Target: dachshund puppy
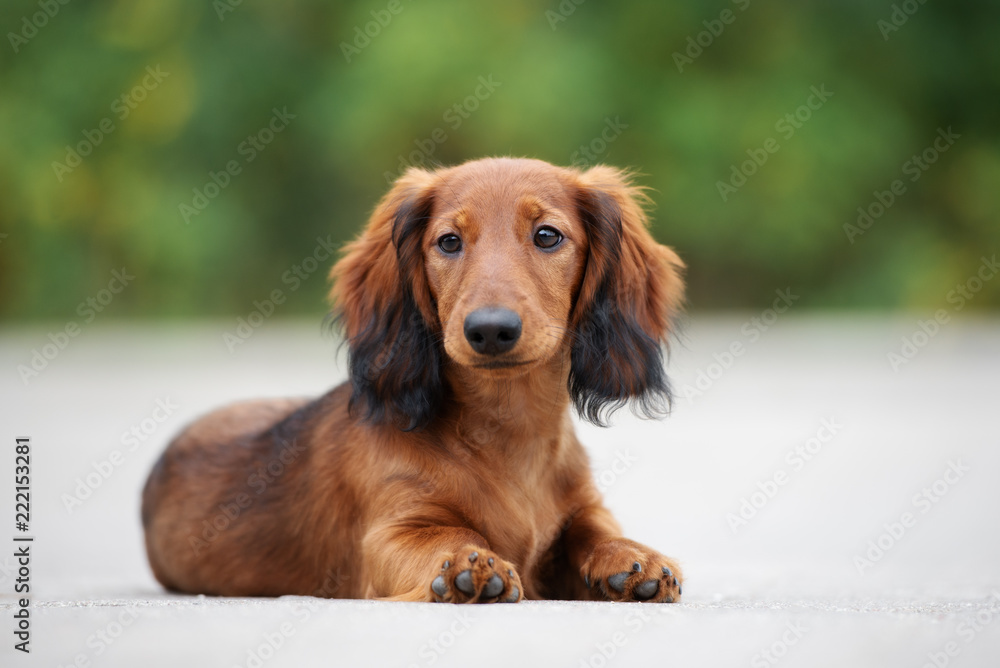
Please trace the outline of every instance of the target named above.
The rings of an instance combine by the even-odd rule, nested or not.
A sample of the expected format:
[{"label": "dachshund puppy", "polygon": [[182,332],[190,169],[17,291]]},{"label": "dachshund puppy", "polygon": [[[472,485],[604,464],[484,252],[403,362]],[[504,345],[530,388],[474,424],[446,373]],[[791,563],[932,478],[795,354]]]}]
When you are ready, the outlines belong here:
[{"label": "dachshund puppy", "polygon": [[601,498],[571,420],[571,404],[583,419],[602,425],[610,412],[629,403],[646,416],[663,414],[670,398],[661,355],[683,295],[682,261],[648,233],[642,193],[619,171],[602,165],[582,172],[534,160],[497,158],[429,171],[409,169],[382,200],[365,229],[332,270],[332,300],[350,348],[350,380],[315,400],[265,400],[240,403],[203,416],[175,438],[156,465],[144,489],[142,514],[148,555],[156,579],[173,591],[232,596],[302,595],[464,603],[517,602],[523,598],[675,602],[681,597],[682,574],[675,560],[625,537]]}]

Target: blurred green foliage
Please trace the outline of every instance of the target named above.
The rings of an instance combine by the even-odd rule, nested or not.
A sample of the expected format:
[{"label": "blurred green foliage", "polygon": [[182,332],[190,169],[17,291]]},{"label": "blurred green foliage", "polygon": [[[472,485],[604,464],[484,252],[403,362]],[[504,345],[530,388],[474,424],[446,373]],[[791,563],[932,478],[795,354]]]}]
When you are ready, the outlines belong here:
[{"label": "blurred green foliage", "polygon": [[[118,0],[102,2],[4,1],[0,18],[0,312],[8,319],[74,317],[78,303],[107,286],[112,270],[124,267],[136,278],[109,309],[117,316],[241,315],[276,288],[285,292],[280,314],[322,313],[329,260],[306,272],[319,237],[340,244],[356,233],[402,163],[450,164],[487,155],[531,156],[561,164],[597,161],[636,169],[655,200],[655,235],[678,250],[689,265],[690,306],[696,308],[767,305],[776,288],[792,287],[806,307],[937,308],[1000,247],[1000,4],[847,0],[837,2],[675,1],[457,3],[428,0],[375,0],[370,2]],[[906,189],[852,244],[845,229],[898,178]],[[948,127],[961,137],[914,181],[904,169]],[[718,187],[771,140],[779,148],[724,200]],[[992,280],[971,301],[976,308],[1000,306],[1000,280]],[[274,109],[295,115],[264,144]],[[828,100],[803,111],[814,86],[833,93]],[[801,120],[791,137],[779,120],[798,111]],[[76,167],[67,147],[91,147]],[[186,221],[181,205],[208,204]],[[285,272],[300,267],[296,290]]]}]

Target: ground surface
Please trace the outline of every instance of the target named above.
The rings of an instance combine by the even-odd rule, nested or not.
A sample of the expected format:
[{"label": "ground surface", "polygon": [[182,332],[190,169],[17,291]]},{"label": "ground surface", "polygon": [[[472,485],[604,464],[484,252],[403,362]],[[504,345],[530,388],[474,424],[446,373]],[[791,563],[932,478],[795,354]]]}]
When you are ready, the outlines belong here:
[{"label": "ground surface", "polygon": [[[267,324],[230,353],[221,336],[233,322],[183,326],[90,325],[25,386],[16,369],[47,343],[50,328],[0,331],[3,448],[0,452],[0,635],[0,664],[51,666],[427,666],[434,665],[695,666],[997,666],[1000,659],[1000,320],[950,321],[895,371],[886,356],[919,330],[919,317],[783,316],[765,331],[747,316],[692,317],[669,365],[680,395],[671,419],[647,423],[622,413],[611,430],[579,426],[609,503],[631,536],[682,560],[686,575],[683,604],[662,606],[548,602],[478,607],[286,598],[276,600],[210,599],[166,595],[155,583],[144,560],[138,512],[140,485],[173,431],[211,407],[245,396],[317,394],[343,378],[343,364],[318,324]],[[13,439],[33,437],[31,656],[12,649],[15,565],[12,556]],[[107,474],[95,488],[87,488],[87,476],[99,468]],[[122,438],[135,425],[144,440]],[[112,450],[123,453],[108,469]]]}]

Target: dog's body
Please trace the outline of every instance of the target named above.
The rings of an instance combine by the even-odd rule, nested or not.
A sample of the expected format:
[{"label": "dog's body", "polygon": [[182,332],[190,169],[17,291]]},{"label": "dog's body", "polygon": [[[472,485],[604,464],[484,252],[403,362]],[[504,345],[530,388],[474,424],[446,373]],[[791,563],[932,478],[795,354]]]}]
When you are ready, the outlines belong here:
[{"label": "dog's body", "polygon": [[147,548],[154,574],[168,589],[222,595],[317,595],[330,597],[469,602],[511,602],[526,598],[676,601],[681,593],[678,564],[623,536],[593,483],[586,454],[573,433],[570,404],[593,422],[631,399],[651,413],[668,392],[660,352],[682,295],[679,258],[649,237],[636,192],[616,170],[600,167],[582,173],[530,160],[488,159],[434,172],[410,170],[379,206],[365,231],[334,269],[334,299],[351,348],[351,380],[316,401],[275,400],[241,403],[205,416],[175,439],[152,472],[142,499]]}]

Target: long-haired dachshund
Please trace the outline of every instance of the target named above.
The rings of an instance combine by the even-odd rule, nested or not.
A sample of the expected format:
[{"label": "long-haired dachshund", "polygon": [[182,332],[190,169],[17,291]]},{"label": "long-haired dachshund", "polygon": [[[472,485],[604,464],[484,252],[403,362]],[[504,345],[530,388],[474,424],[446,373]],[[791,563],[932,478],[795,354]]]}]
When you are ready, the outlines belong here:
[{"label": "long-haired dachshund", "polygon": [[523,598],[675,602],[681,597],[682,573],[674,560],[627,538],[604,505],[573,427],[570,405],[589,421],[602,425],[610,412],[629,403],[646,416],[664,413],[670,398],[661,355],[683,295],[680,258],[648,233],[642,193],[618,170],[601,165],[582,172],[534,160],[498,158],[429,171],[409,169],[382,200],[364,231],[334,267],[332,299],[350,350],[350,380],[315,400],[262,400],[236,404],[200,418],[173,441],[153,469],[144,491],[142,514],[151,569],[164,587],[183,592],[238,596],[316,595],[330,597],[457,602],[516,602]]}]

